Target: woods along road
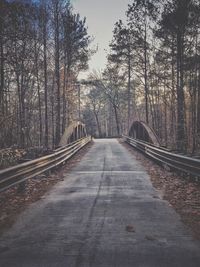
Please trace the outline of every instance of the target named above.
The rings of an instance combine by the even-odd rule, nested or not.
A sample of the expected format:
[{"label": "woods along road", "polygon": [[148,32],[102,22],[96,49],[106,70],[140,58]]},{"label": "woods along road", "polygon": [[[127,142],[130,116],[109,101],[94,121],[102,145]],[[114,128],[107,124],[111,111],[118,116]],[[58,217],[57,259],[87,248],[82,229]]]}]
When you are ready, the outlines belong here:
[{"label": "woods along road", "polygon": [[70,172],[65,175],[64,181],[60,182],[47,194],[40,200],[33,204],[21,215],[11,229],[0,238],[0,267],[7,267],[65,267],[163,267],[167,266],[174,267],[200,267],[200,243],[192,238],[191,234],[182,223],[180,218],[167,202],[159,198],[158,192],[153,188],[148,175],[144,169],[131,153],[115,139],[94,140],[94,144],[81,161]]}]

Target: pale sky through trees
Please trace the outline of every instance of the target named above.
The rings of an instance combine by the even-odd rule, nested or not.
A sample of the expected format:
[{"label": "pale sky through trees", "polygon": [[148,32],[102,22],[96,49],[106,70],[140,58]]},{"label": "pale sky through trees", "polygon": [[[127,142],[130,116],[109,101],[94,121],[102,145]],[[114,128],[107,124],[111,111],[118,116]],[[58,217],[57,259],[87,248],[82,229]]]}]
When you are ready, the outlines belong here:
[{"label": "pale sky through trees", "polygon": [[109,48],[109,43],[112,38],[112,32],[115,24],[119,19],[126,20],[125,12],[127,11],[128,4],[132,2],[131,0],[71,0],[74,7],[75,11],[80,13],[81,17],[85,16],[87,20],[88,30],[89,34],[95,37],[93,44],[93,46],[98,45],[98,52],[94,55],[89,63],[90,71],[94,69],[99,70],[104,68],[106,63],[106,52]]}]

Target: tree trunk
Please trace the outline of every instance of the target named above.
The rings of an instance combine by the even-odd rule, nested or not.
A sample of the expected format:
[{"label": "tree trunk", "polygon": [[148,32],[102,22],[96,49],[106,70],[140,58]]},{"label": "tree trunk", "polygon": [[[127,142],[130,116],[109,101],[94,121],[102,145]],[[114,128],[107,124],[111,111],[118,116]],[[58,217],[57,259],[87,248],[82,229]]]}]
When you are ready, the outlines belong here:
[{"label": "tree trunk", "polygon": [[118,137],[120,134],[120,129],[118,115],[117,109],[116,105],[113,105],[115,115],[116,125]]},{"label": "tree trunk", "polygon": [[24,120],[24,114],[25,116],[24,111],[25,113],[24,108],[24,100],[22,94],[22,89],[21,87],[19,74],[16,74],[17,87],[18,93],[18,97],[19,113],[19,131],[20,147],[24,148],[25,146],[25,134],[24,127],[25,129]]},{"label": "tree trunk", "polygon": [[148,83],[147,78],[148,80],[147,71],[147,35],[146,14],[145,16],[145,29],[144,46],[144,73],[145,89],[145,102],[146,118],[146,122],[148,125],[149,121],[149,117],[148,102]]},{"label": "tree trunk", "polygon": [[52,138],[52,147],[55,148],[55,113],[54,115],[55,111],[54,98],[55,91],[54,88],[55,83],[54,78],[53,78],[51,90],[51,124],[52,124],[51,126],[52,130],[51,128],[52,134],[51,132]]},{"label": "tree trunk", "polygon": [[34,46],[35,52],[34,50],[35,54],[35,65],[37,86],[38,101],[39,117],[39,146],[43,145],[42,144],[42,136],[43,134],[42,127],[43,129],[42,124],[42,113],[41,102],[40,85],[39,77],[38,60],[38,55],[37,44],[37,40],[35,40],[35,48]]},{"label": "tree trunk", "polygon": [[63,81],[63,112],[62,127],[62,135],[64,132],[66,127],[67,113],[66,115],[67,110],[66,105],[67,105],[66,96],[66,91],[68,84],[68,78],[66,78],[67,74],[66,67],[66,54],[64,57],[64,66]]},{"label": "tree trunk", "polygon": [[197,91],[198,89],[197,94],[197,116],[196,114],[197,118],[197,125],[196,129],[197,135],[197,141],[198,149],[200,149],[200,65],[199,63],[198,76],[198,86]]},{"label": "tree trunk", "polygon": [[131,55],[130,46],[129,44],[129,49],[128,54],[129,52],[128,59],[128,91],[127,95],[128,99],[128,118],[127,129],[128,127],[127,132],[128,132],[130,128],[130,109],[131,93]]},{"label": "tree trunk", "polygon": [[61,134],[60,127],[60,114],[61,110],[60,91],[60,53],[59,48],[60,50],[59,39],[59,13],[58,0],[56,0],[55,5],[54,15],[55,31],[55,72],[56,93],[57,94],[56,101],[56,128],[55,141],[56,147],[59,143],[60,139],[60,132]]},{"label": "tree trunk", "polygon": [[[39,117],[39,127],[40,131],[38,132],[40,132],[39,137],[39,146],[43,145],[42,144],[43,129],[42,124],[42,115],[41,100],[40,88],[39,79],[38,66],[36,67],[37,69],[37,75],[36,73],[37,77],[37,85],[38,101]],[[36,65],[38,64],[36,61]]]},{"label": "tree trunk", "polygon": [[43,15],[43,48],[44,66],[44,84],[45,102],[45,129],[44,140],[45,146],[47,149],[49,145],[48,136],[49,129],[48,128],[48,96],[47,75],[47,14],[46,5],[47,4],[43,3],[44,14]]},{"label": "tree trunk", "polygon": [[185,119],[184,106],[185,108],[184,102],[184,98],[183,79],[183,44],[184,38],[182,33],[181,30],[178,30],[177,35],[177,150],[179,151],[183,151],[183,153],[186,149],[186,145],[185,126]]},{"label": "tree trunk", "polygon": [[101,138],[102,137],[102,133],[100,124],[98,116],[99,115],[95,112],[94,112],[97,125],[99,137]]},{"label": "tree trunk", "polygon": [[0,13],[0,111],[2,114],[3,116],[4,112],[4,55],[3,38],[3,18],[1,12]]},{"label": "tree trunk", "polygon": [[174,59],[175,55],[174,50],[174,46],[172,42],[172,46],[171,51],[172,51],[171,66],[171,85],[172,89],[171,102],[171,114],[170,118],[171,118],[170,126],[171,140],[171,144],[174,149],[176,142],[176,97],[175,86],[175,66]]}]

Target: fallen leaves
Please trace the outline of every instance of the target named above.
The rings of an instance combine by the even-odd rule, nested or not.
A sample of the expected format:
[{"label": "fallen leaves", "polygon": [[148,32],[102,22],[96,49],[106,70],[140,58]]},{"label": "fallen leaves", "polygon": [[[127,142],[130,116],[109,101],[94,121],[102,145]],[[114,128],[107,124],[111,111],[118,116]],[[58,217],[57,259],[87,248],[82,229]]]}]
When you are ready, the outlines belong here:
[{"label": "fallen leaves", "polygon": [[125,146],[141,163],[149,174],[152,182],[154,186],[158,191],[162,193],[162,198],[168,201],[170,206],[171,206],[179,213],[181,217],[183,222],[190,227],[193,232],[195,238],[200,239],[200,183],[191,181],[189,177],[184,177],[178,174],[179,173],[170,172],[168,167],[163,168],[144,156],[143,154],[135,150],[127,144],[122,142],[121,144]]},{"label": "fallen leaves", "polygon": [[0,169],[3,169],[17,164],[20,159],[25,156],[26,152],[24,149],[17,149],[11,148],[7,148],[5,149],[1,149],[0,152]]},{"label": "fallen leaves", "polygon": [[132,233],[136,232],[136,231],[133,225],[127,225],[126,228],[127,233],[128,232],[132,232]]},{"label": "fallen leaves", "polygon": [[77,164],[77,161],[81,159],[93,144],[92,142],[88,144],[69,160],[68,160],[66,164],[51,173],[49,172],[33,178],[27,180],[25,184],[25,192],[20,194],[18,192],[18,186],[12,187],[4,192],[0,193],[0,234],[1,234],[12,225],[15,221],[20,212],[21,212],[30,204],[40,199],[44,198],[44,194],[51,189],[53,185],[60,181],[64,180],[64,175],[73,167]]}]

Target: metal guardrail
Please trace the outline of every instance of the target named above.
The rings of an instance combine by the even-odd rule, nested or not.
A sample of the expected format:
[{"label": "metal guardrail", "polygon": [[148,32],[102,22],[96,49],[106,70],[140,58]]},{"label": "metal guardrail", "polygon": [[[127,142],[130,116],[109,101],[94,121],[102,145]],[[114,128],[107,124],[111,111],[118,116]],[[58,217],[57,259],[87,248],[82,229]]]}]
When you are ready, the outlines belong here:
[{"label": "metal guardrail", "polygon": [[18,184],[28,179],[38,175],[55,167],[63,163],[70,158],[78,151],[88,143],[92,140],[90,136],[89,137],[85,137],[74,142],[66,146],[56,149],[53,153],[28,162],[22,163],[17,165],[0,171],[0,192],[10,187]]},{"label": "metal guardrail", "polygon": [[155,146],[145,142],[123,135],[123,139],[132,146],[139,150],[150,157],[151,158],[161,163],[165,164],[174,169],[196,176],[200,177],[200,160],[190,157],[170,152],[170,151],[164,148],[158,147]]}]

